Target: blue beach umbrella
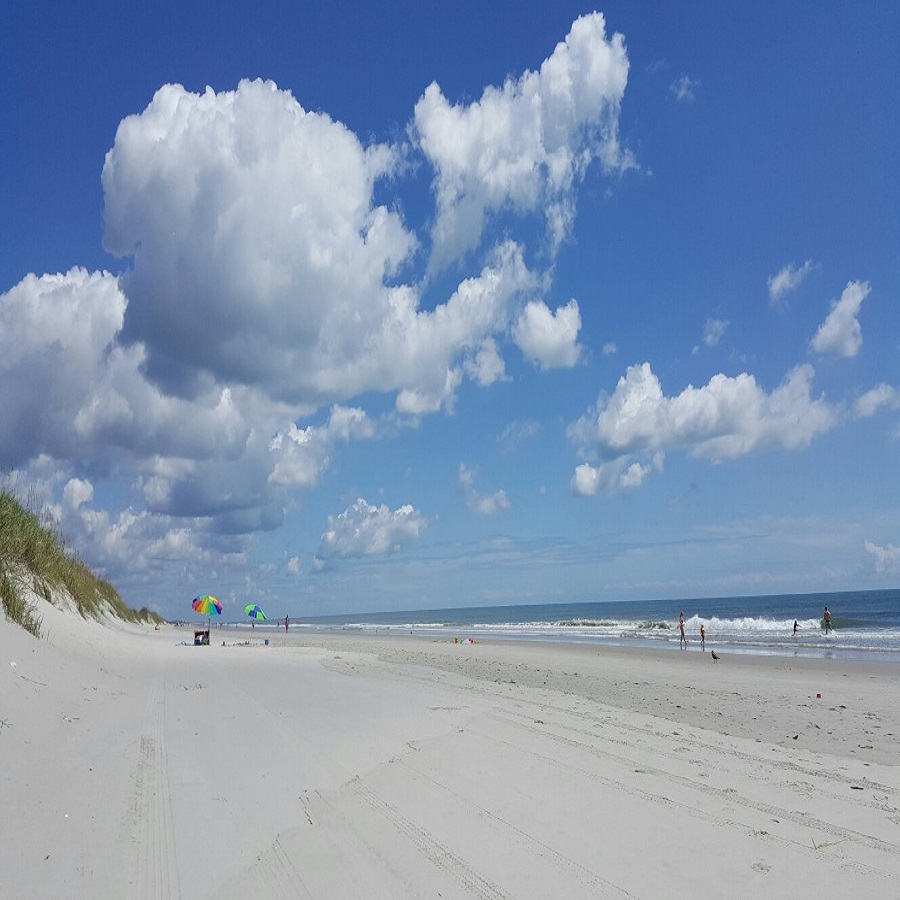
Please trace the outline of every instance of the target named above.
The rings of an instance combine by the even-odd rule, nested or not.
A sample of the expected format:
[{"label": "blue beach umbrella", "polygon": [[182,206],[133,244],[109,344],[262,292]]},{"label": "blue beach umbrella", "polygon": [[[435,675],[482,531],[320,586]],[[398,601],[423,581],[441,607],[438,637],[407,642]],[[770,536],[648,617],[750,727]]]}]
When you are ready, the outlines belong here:
[{"label": "blue beach umbrella", "polygon": [[248,604],[245,608],[245,613],[252,619],[258,621],[265,620],[266,616],[262,609],[258,605],[252,604]]}]

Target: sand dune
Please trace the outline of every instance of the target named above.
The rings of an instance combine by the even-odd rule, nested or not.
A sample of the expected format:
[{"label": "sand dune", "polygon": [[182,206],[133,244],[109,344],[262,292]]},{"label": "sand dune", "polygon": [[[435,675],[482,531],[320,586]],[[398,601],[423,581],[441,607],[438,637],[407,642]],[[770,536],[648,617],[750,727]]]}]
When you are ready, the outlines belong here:
[{"label": "sand dune", "polygon": [[701,653],[625,652],[576,646],[500,643],[460,645],[417,638],[269,633],[268,648],[259,632],[214,631],[211,647],[188,646],[190,630],[97,624],[48,608],[44,642],[0,621],[0,753],[3,788],[0,894],[5,897],[463,897],[496,898],[695,896],[701,889],[731,897],[895,896],[900,866],[900,673],[894,665],[726,656],[717,666]]}]

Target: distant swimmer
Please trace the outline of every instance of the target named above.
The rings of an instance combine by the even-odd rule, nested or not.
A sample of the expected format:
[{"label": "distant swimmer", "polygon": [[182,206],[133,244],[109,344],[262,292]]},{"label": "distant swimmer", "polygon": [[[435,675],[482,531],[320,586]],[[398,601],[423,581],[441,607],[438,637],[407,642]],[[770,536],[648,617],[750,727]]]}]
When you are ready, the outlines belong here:
[{"label": "distant swimmer", "polygon": [[793,634],[796,635],[798,631],[799,627],[799,622],[795,619],[793,626]]},{"label": "distant swimmer", "polygon": [[832,625],[831,614],[827,606],[824,609],[824,613],[823,617],[825,630],[826,635],[828,635],[832,629]]},{"label": "distant swimmer", "polygon": [[684,611],[682,610],[680,614],[679,624],[680,632],[680,649],[686,649],[687,643],[685,632],[685,622]]}]

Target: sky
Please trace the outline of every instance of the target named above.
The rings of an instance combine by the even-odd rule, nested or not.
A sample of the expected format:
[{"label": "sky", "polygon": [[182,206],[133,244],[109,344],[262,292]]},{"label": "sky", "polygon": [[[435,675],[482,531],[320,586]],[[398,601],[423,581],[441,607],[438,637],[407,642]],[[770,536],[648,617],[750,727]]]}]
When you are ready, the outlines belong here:
[{"label": "sky", "polygon": [[611,2],[599,9],[573,2],[345,3],[76,3],[15,0],[0,6],[0,469],[3,485],[56,522],[71,548],[131,604],[183,619],[197,593],[215,594],[232,620],[251,602],[277,617],[510,604],[708,597],[876,589],[900,585],[900,300],[899,5],[886,3],[746,4]]}]

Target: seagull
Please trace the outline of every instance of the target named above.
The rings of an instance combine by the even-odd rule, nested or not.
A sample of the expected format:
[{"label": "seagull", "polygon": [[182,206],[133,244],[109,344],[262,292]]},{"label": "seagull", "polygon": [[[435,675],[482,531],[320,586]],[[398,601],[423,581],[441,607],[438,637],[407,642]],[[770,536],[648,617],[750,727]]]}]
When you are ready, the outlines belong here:
[{"label": "seagull", "polygon": [[711,655],[714,662],[716,662],[721,658],[715,653],[716,652],[711,650]]}]

